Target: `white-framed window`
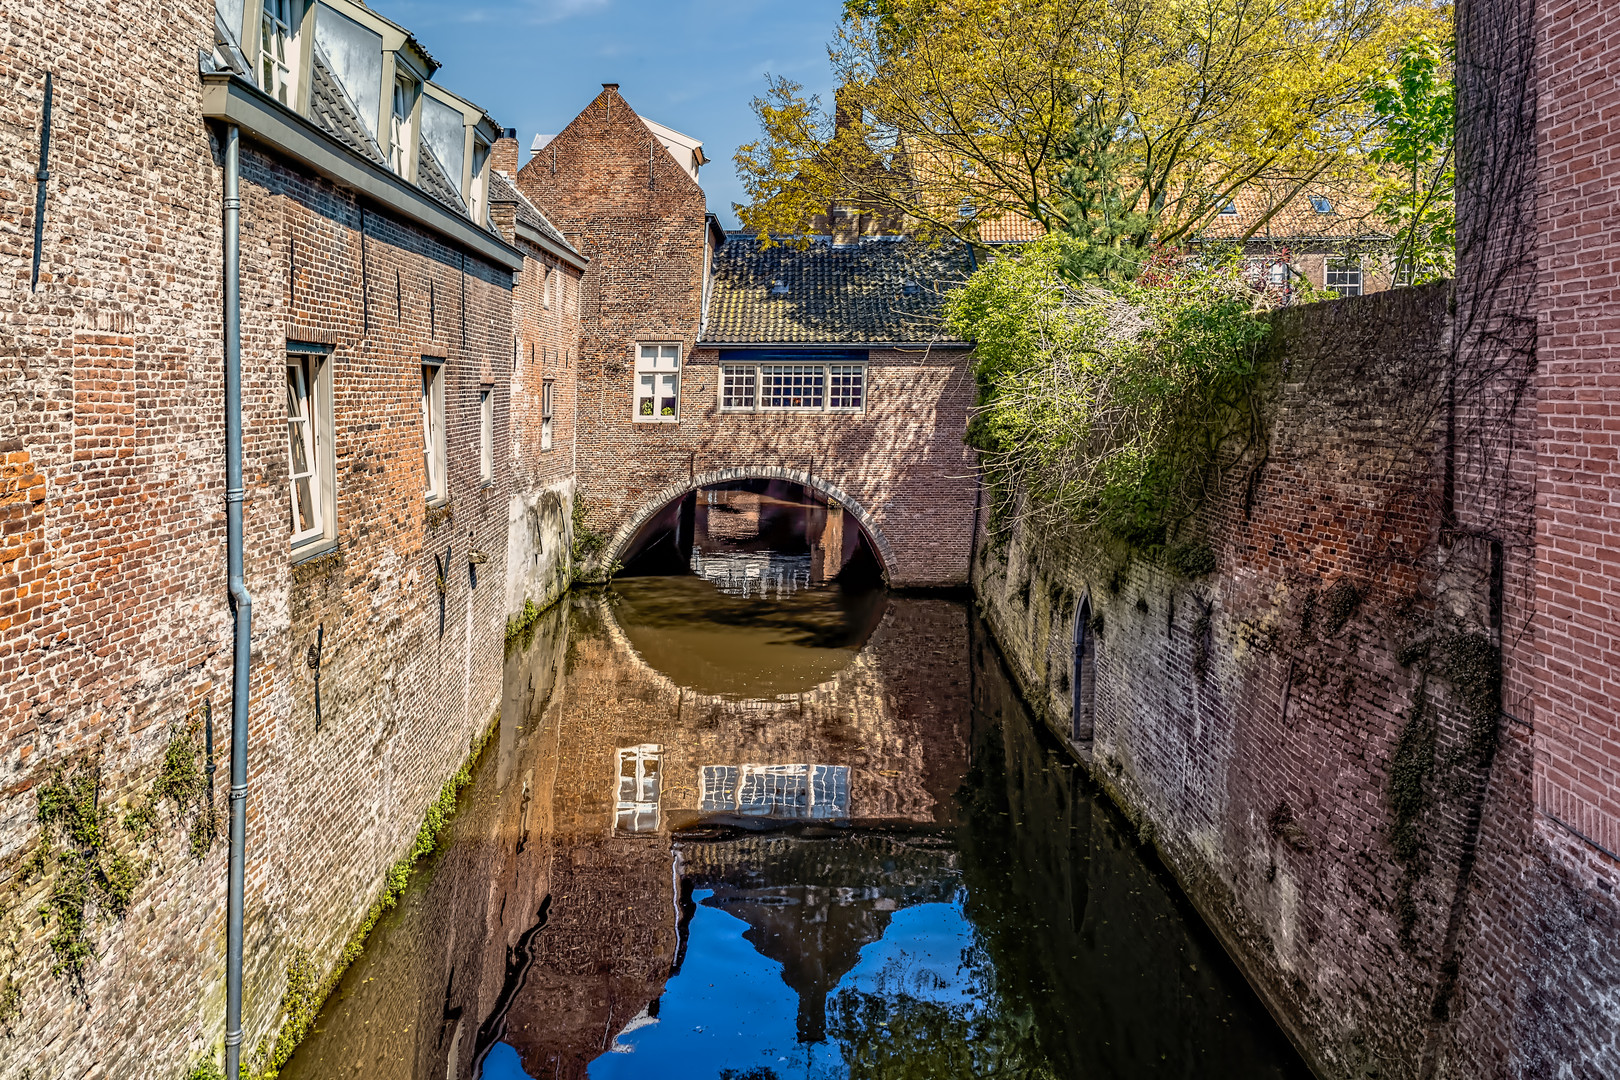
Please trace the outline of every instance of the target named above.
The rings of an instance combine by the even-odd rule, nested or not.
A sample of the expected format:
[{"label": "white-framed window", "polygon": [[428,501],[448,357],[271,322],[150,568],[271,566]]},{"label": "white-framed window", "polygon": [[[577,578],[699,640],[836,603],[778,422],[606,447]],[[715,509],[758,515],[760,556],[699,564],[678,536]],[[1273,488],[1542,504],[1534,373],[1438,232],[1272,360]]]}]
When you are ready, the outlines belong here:
[{"label": "white-framed window", "polygon": [[720,365],[720,410],[732,412],[864,412],[868,397],[868,365],[864,362],[724,363]]},{"label": "white-framed window", "polygon": [[492,388],[486,386],[480,390],[480,484],[487,485],[493,483],[494,445],[494,393]]},{"label": "white-framed window", "polygon": [[290,539],[294,552],[323,544],[335,536],[335,463],[331,425],[331,396],[328,357],[322,352],[303,352],[291,350],[287,353],[286,380],[289,467]]},{"label": "white-framed window", "polygon": [[823,365],[800,364],[761,365],[759,372],[759,407],[764,410],[801,410],[820,411],[824,409],[825,395],[825,369]]},{"label": "white-framed window", "polygon": [[541,450],[548,450],[552,449],[553,431],[554,401],[554,380],[547,379],[542,381],[541,404]]},{"label": "white-framed window", "polygon": [[412,121],[417,97],[420,92],[420,84],[414,79],[400,74],[395,81],[393,97],[390,139],[390,166],[395,173],[403,177],[407,176],[409,165],[412,134]]},{"label": "white-framed window", "polygon": [[658,828],[661,784],[661,746],[656,743],[618,749],[615,831],[621,833],[645,833],[654,831]]},{"label": "white-framed window", "polygon": [[1331,214],[1334,208],[1330,199],[1325,196],[1319,195],[1313,195],[1308,197],[1314,212],[1321,214]]},{"label": "white-framed window", "polygon": [[1268,284],[1273,287],[1281,287],[1288,284],[1290,273],[1290,266],[1285,262],[1280,260],[1271,264],[1268,270]]},{"label": "white-framed window", "polygon": [[638,422],[679,422],[680,350],[679,345],[659,344],[640,344],[635,364],[635,393],[633,419]]},{"label": "white-framed window", "polygon": [[1325,271],[1325,287],[1334,290],[1342,297],[1360,296],[1363,289],[1362,261],[1357,257],[1331,257],[1326,258]]},{"label": "white-framed window", "polygon": [[421,390],[423,434],[424,439],[423,450],[425,497],[431,503],[440,503],[447,497],[444,371],[443,358],[424,357],[421,366],[422,377]]},{"label": "white-framed window", "polygon": [[491,150],[490,145],[475,137],[473,141],[473,150],[469,181],[468,203],[471,216],[476,223],[484,225],[487,215],[487,164]]},{"label": "white-framed window", "polygon": [[296,19],[295,0],[263,0],[260,34],[259,62],[258,67],[261,89],[286,105],[294,105],[295,85],[293,74],[297,59],[295,36]]},{"label": "white-framed window", "polygon": [[722,410],[737,410],[752,411],[756,408],[757,394],[757,368],[751,365],[722,365],[721,406]]}]

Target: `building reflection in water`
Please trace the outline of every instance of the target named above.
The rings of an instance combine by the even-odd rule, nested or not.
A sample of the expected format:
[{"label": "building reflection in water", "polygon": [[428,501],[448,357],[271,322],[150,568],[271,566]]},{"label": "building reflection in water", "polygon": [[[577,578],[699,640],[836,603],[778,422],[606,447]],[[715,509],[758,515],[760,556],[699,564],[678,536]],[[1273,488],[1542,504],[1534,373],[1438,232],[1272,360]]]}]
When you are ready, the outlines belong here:
[{"label": "building reflection in water", "polygon": [[[370,940],[283,1077],[485,1077],[683,1076],[761,1080],[790,1076],[1188,1075],[1291,1076],[1298,1065],[1212,941],[1187,922],[1169,890],[1033,730],[989,650],[975,647],[968,609],[954,600],[839,596],[834,586],[758,600],[753,621],[710,582],[690,577],[627,579],[607,593],[571,597],[509,658],[503,721],[440,851]],[[754,671],[726,653],[746,640]]]}]

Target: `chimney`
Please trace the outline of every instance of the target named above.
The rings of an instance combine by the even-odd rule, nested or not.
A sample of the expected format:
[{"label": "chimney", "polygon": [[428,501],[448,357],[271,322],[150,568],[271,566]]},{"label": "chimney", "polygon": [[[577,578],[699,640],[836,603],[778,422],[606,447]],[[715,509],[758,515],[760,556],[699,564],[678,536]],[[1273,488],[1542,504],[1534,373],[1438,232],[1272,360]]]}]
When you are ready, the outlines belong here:
[{"label": "chimney", "polygon": [[519,151],[516,128],[504,128],[501,136],[492,147],[490,160],[493,168],[515,178],[518,171]]}]

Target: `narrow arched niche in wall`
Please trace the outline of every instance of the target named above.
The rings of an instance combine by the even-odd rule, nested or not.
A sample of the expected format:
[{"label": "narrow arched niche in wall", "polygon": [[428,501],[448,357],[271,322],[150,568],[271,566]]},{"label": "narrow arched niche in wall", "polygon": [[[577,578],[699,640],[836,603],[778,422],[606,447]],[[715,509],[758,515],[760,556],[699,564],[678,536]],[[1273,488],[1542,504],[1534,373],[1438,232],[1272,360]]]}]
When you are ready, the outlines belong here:
[{"label": "narrow arched niche in wall", "polygon": [[1071,739],[1077,743],[1089,743],[1093,740],[1095,712],[1095,641],[1091,626],[1091,610],[1088,596],[1079,606],[1074,623],[1074,650],[1072,686],[1073,690]]}]

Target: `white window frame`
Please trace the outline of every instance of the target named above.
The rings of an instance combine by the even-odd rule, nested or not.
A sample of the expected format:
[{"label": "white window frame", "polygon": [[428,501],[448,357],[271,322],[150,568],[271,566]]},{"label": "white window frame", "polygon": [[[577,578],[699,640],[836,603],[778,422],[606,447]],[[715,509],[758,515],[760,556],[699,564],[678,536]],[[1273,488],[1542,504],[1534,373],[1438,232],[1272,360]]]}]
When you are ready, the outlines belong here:
[{"label": "white window frame", "polygon": [[[1364,293],[1364,267],[1360,257],[1342,256],[1327,256],[1324,260],[1324,287],[1335,291],[1342,297],[1360,296]],[[1338,283],[1334,280],[1336,275],[1342,279]]]},{"label": "white window frame", "polygon": [[553,379],[544,379],[542,383],[541,396],[541,451],[548,451],[552,449],[553,439],[553,427],[555,384]]},{"label": "white window frame", "polygon": [[[635,347],[632,404],[632,420],[639,423],[678,423],[680,419],[681,345],[670,342],[638,342]],[[673,398],[662,392],[666,387],[674,390]]]},{"label": "white window frame", "polygon": [[656,832],[660,819],[662,747],[658,744],[642,744],[637,746],[619,748],[617,752],[617,771],[615,777],[615,815],[613,831],[617,834],[644,834]]},{"label": "white window frame", "polygon": [[[329,354],[324,350],[289,348],[286,354],[288,409],[288,482],[290,545],[295,555],[324,547],[335,538],[335,460],[332,426],[331,366]],[[308,491],[309,522],[302,519],[299,489],[302,483]],[[301,470],[298,460],[300,450],[304,459]]]},{"label": "white window frame", "polygon": [[480,443],[479,447],[480,473],[480,484],[485,487],[494,483],[494,387],[485,385],[480,390]]},{"label": "white window frame", "polygon": [[445,404],[445,366],[443,358],[423,356],[422,361],[422,404],[424,483],[425,500],[431,505],[440,505],[448,499],[446,459]]},{"label": "white window frame", "polygon": [[262,0],[257,63],[255,72],[263,91],[289,107],[296,107],[296,76],[299,52],[298,34],[299,24],[298,0]]},{"label": "white window frame", "polygon": [[[830,413],[865,414],[870,396],[870,361],[839,362],[816,360],[799,363],[787,360],[782,361],[730,363],[722,359],[718,372],[719,411],[726,413]],[[814,370],[820,403],[792,405],[770,404],[767,399],[781,395],[767,395],[767,377],[801,377],[806,368]],[[835,393],[839,388],[834,379],[858,379],[859,404],[833,404],[837,397],[848,399],[851,395]],[[747,394],[736,394],[731,391],[747,387]]]},{"label": "white window frame", "polygon": [[407,179],[413,179],[409,176],[411,144],[414,134],[416,102],[421,93],[421,83],[409,75],[396,72],[391,110],[390,153],[390,166],[396,174]]}]

